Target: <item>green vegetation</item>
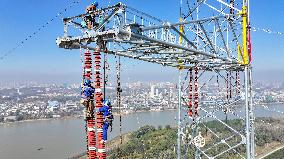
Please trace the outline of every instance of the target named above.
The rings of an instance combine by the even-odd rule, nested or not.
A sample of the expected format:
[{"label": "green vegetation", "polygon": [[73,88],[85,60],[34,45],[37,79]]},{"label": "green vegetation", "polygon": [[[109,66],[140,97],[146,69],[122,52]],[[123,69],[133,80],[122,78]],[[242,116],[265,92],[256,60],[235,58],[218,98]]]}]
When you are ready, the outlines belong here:
[{"label": "green vegetation", "polygon": [[[152,126],[145,126],[136,131],[130,134],[128,134],[127,138],[122,145],[118,144],[112,145],[111,143],[107,146],[112,148],[108,153],[109,158],[112,159],[120,158],[125,159],[133,159],[131,158],[140,159],[146,158],[165,159],[171,159],[176,158],[176,151],[177,129],[169,126],[163,128],[160,126],[156,128]],[[272,145],[276,147],[280,145],[284,142],[284,137],[283,124],[284,121],[279,119],[266,118],[257,119],[256,130],[256,136],[257,154],[267,153],[268,149],[263,147]],[[232,134],[231,130],[221,124],[217,121],[211,121],[200,125],[199,130],[206,141],[206,145],[218,142],[219,139],[210,133],[208,128],[214,131],[219,137],[224,138],[229,138]],[[243,132],[243,124],[244,124],[242,120],[230,120],[225,123],[232,127],[236,130]],[[226,144],[221,144],[206,152],[211,156],[215,156],[219,152],[228,148]],[[230,151],[225,154],[217,158],[223,159],[235,159],[240,158],[235,151]],[[182,156],[185,158],[189,157],[190,158],[194,157],[189,153],[196,151],[194,147],[190,146],[188,148],[182,145],[182,154],[186,154],[188,151],[187,156]],[[236,136],[226,141],[229,145],[234,145],[238,143],[242,140],[240,136]],[[273,158],[284,158],[284,149],[274,154]],[[245,149],[244,145],[242,145],[234,149],[241,154],[245,154]],[[187,127],[188,134],[191,134],[191,128]],[[258,120],[264,121],[271,124],[263,124],[265,123]],[[184,139],[183,142],[188,142],[189,140]],[[276,126],[282,126],[279,128],[276,129]],[[274,125],[275,127],[271,128],[271,125]]]},{"label": "green vegetation", "polygon": [[[256,145],[259,146],[264,146],[269,143],[274,142],[278,142],[283,143],[284,141],[284,120],[282,119],[264,118],[257,118],[255,122],[259,124],[256,124]],[[265,121],[265,123],[264,123],[260,121]]]},{"label": "green vegetation", "polygon": [[145,126],[134,132],[130,135],[130,139],[128,142],[121,146],[116,148],[111,151],[109,157],[110,159],[123,158],[133,158],[137,159],[141,158],[161,158],[165,159],[169,158],[170,159],[175,158],[175,154],[173,150],[176,143],[177,135],[177,130],[173,129],[168,126],[164,129],[160,127],[157,130],[155,127],[151,126]]},{"label": "green vegetation", "polygon": [[[152,158],[159,159],[171,159],[176,158],[176,151],[175,153],[177,138],[177,129],[167,126],[163,129],[160,125],[157,130],[154,126],[145,126],[134,132],[130,134],[128,141],[124,144],[114,148],[109,152],[109,158],[112,159],[120,158],[129,159],[135,158],[136,159]],[[218,131],[223,131],[223,134],[225,134],[225,127],[217,127],[217,122],[214,121],[206,123],[206,127],[214,128]],[[191,152],[195,151],[195,147],[188,147],[188,151],[186,147],[182,145],[182,155],[187,151],[187,155],[182,157],[188,157],[193,158]],[[232,159],[237,158],[235,155],[235,151],[221,157],[220,158]],[[218,151],[225,148],[224,146],[219,146],[210,152],[212,155]],[[241,122],[238,120],[232,120],[227,123],[234,124],[240,127]],[[243,145],[238,148],[238,151],[244,151]],[[204,135],[206,133],[206,129],[202,128],[201,131]]]}]

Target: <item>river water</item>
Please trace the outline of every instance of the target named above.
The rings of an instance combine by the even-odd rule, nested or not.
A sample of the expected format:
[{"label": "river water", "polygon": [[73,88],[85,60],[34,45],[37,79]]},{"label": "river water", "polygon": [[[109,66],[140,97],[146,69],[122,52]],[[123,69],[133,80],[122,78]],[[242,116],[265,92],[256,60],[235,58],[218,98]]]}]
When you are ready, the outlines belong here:
[{"label": "river water", "polygon": [[[64,159],[74,156],[83,152],[86,150],[85,142],[85,135],[84,120],[81,118],[69,118],[71,119],[48,120],[25,122],[8,124],[0,125],[0,158],[3,159]],[[162,126],[169,125],[175,126],[177,122],[176,119],[177,111],[163,111],[159,112],[149,112],[129,114],[122,117],[122,127],[123,133],[135,130],[144,125]],[[272,111],[266,111],[263,108],[257,107],[255,112],[257,117],[283,117],[283,114]],[[111,139],[119,134],[119,121],[116,117],[113,130],[110,134],[109,138]],[[271,108],[284,112],[284,104],[279,105],[273,105]],[[221,118],[224,118],[224,114],[219,114]]]}]

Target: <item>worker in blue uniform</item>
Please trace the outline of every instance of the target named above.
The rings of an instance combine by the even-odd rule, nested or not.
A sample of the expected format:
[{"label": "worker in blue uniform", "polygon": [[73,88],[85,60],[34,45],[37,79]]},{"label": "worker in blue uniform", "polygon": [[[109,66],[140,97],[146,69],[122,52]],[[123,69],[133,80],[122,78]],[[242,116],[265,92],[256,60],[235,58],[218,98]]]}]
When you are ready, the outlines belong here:
[{"label": "worker in blue uniform", "polygon": [[84,83],[82,87],[82,95],[81,104],[82,104],[86,107],[87,113],[86,111],[86,116],[90,117],[93,114],[91,113],[94,108],[93,98],[94,98],[95,89],[92,85],[92,83],[90,79],[86,79],[84,82]]},{"label": "worker in blue uniform", "polygon": [[91,83],[92,83],[90,79],[86,79],[84,82],[82,89],[82,97],[83,99],[87,99],[87,100],[93,97],[94,91],[95,93],[95,88],[93,87]]},{"label": "worker in blue uniform", "polygon": [[103,103],[103,107],[96,110],[99,112],[103,113],[104,120],[103,127],[103,140],[100,142],[102,143],[107,141],[107,136],[109,125],[111,128],[111,132],[112,130],[112,126],[113,116],[111,106],[111,102],[108,100],[104,100]]}]

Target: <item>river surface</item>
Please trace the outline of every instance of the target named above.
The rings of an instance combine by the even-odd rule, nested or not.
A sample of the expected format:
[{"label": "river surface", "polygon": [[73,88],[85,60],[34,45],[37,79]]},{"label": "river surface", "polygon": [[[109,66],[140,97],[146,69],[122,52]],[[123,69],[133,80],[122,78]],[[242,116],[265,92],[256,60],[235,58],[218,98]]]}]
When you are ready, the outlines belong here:
[{"label": "river surface", "polygon": [[[43,120],[6,124],[0,125],[0,159],[65,159],[74,156],[83,152],[86,150],[85,141],[85,135],[84,120],[81,118],[72,118],[68,119],[48,120]],[[135,130],[144,125],[163,126],[169,125],[176,126],[177,124],[176,116],[178,111],[174,111],[147,112],[141,113],[129,114],[122,117],[122,127],[123,133],[129,132]],[[284,117],[283,114],[272,111],[267,111],[261,107],[257,107],[255,112],[257,117]],[[119,120],[117,116],[115,121],[113,131],[109,134],[110,140],[119,134]],[[284,112],[284,104],[270,106],[273,109]],[[219,117],[224,118],[224,114],[219,114]],[[229,118],[234,118],[233,116],[229,116]],[[182,116],[185,116],[184,112]]]}]

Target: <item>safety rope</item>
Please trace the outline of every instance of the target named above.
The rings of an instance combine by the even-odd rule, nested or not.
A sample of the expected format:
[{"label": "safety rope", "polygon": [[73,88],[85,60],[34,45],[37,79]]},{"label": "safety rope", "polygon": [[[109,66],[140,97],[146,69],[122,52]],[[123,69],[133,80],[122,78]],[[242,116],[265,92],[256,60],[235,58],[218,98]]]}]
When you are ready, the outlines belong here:
[{"label": "safety rope", "polygon": [[240,93],[240,88],[241,90],[240,85],[240,75],[239,71],[236,71],[236,95],[238,96]]},{"label": "safety rope", "polygon": [[[226,71],[227,78],[226,81],[226,90],[227,94],[226,97],[228,104],[229,102],[232,97],[232,72],[230,71]],[[224,109],[225,119],[226,124],[228,121],[228,111],[230,111],[226,106]]]},{"label": "safety rope", "polygon": [[226,82],[225,80],[226,86],[226,99],[229,100],[229,74],[227,71],[226,76]]},{"label": "safety rope", "polygon": [[104,56],[103,65],[104,63],[103,68],[104,70],[103,79],[104,77],[103,82],[103,99],[106,99],[106,87],[107,83],[105,82],[107,82],[106,77],[107,79],[106,74],[106,69],[107,71],[106,66],[106,62],[107,64],[106,57],[106,53],[104,53]]},{"label": "safety rope", "polygon": [[216,80],[218,90],[217,88],[217,92],[218,91],[217,93],[219,99],[220,96],[221,88],[220,89],[219,76],[217,73]]},{"label": "safety rope", "polygon": [[234,4],[235,6],[234,1],[236,0],[230,0],[230,3],[232,7],[230,7],[230,14],[233,15],[234,15]]},{"label": "safety rope", "polygon": [[119,120],[120,126],[119,124],[120,138],[120,143],[121,145],[123,141],[122,134],[122,121],[121,106],[121,94],[122,90],[121,86],[121,82],[120,78],[121,80],[120,74],[121,76],[121,65],[120,56],[117,57],[117,55],[115,55],[116,60],[117,58],[116,63],[117,79],[117,106],[119,110]]},{"label": "safety rope", "polygon": [[216,79],[218,90],[220,89],[219,78],[218,74],[216,77]]},{"label": "safety rope", "polygon": [[232,96],[232,73],[230,70],[229,74],[230,78],[229,79],[229,97],[231,100]]},{"label": "safety rope", "polygon": [[119,109],[120,113],[119,114],[120,128],[120,141],[122,145],[122,122],[121,107],[121,94],[122,90],[120,82],[120,64],[121,66],[120,61],[120,56],[119,59],[119,76],[118,80],[119,78],[118,87],[119,91],[118,89],[119,94],[118,98],[119,96]]}]

